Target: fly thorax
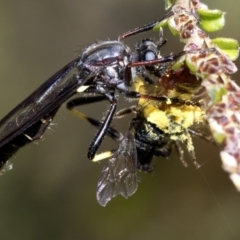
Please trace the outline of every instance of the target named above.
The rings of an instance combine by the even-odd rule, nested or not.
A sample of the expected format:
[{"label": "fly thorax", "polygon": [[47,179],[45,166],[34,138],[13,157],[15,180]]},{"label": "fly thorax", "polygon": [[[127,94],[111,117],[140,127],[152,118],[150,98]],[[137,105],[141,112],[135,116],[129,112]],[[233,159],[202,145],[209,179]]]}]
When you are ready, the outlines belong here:
[{"label": "fly thorax", "polygon": [[108,81],[106,82],[112,85],[116,85],[115,86],[123,82],[124,78],[123,80],[123,68],[119,65],[117,64],[113,66],[109,66],[104,69],[103,70],[103,76],[105,80],[103,81]]}]

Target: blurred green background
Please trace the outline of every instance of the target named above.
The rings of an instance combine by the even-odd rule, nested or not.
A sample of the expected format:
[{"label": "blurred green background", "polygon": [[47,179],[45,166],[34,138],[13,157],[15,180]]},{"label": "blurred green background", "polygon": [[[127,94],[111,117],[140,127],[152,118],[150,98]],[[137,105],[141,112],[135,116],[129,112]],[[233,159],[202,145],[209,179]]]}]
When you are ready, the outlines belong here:
[{"label": "blurred green background", "polygon": [[[197,171],[190,161],[188,168],[184,168],[174,153],[169,160],[155,159],[156,168],[153,174],[140,173],[141,180],[137,193],[127,200],[117,197],[104,208],[98,205],[95,196],[96,186],[103,164],[91,163],[86,156],[88,147],[96,132],[94,128],[75,118],[62,107],[55,119],[54,123],[41,140],[22,149],[12,158],[13,169],[3,174],[0,178],[0,239],[16,240],[21,239],[27,240],[100,239],[122,239],[143,240],[147,239],[182,240],[191,239],[198,240],[219,240],[240,239],[240,193],[236,192],[226,173],[222,170],[218,149],[200,140],[195,141],[198,160],[203,166]],[[107,0],[63,0],[33,1],[1,0],[0,9],[0,77],[1,81],[0,96],[1,118],[57,70],[80,54],[82,49],[96,40],[114,39],[123,32],[157,19],[164,15],[164,2],[159,0],[138,1],[134,0],[111,1]],[[236,26],[239,21],[239,2],[235,0],[223,1],[207,1],[210,7],[227,11],[225,28],[214,35],[240,39],[240,29]],[[80,108],[82,111],[100,119],[108,106],[108,102]],[[183,46],[166,31],[164,33],[169,42],[163,51],[167,53],[180,51]],[[153,37],[158,38],[158,34],[148,33],[125,40],[126,44],[132,46],[144,37]],[[130,116],[113,124],[124,132],[130,119]],[[106,137],[101,150],[111,149],[117,144]],[[234,79],[239,79],[239,75],[235,75]],[[122,102],[118,108],[124,107]]]}]

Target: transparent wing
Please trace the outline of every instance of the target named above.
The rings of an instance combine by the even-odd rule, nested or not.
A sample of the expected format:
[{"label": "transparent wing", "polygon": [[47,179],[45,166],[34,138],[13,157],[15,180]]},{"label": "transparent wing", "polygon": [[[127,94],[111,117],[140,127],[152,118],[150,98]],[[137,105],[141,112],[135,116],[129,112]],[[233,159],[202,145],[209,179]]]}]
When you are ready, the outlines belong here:
[{"label": "transparent wing", "polygon": [[23,132],[46,115],[50,111],[54,108],[59,106],[67,99],[74,94],[79,85],[81,85],[85,79],[82,80],[78,78],[80,72],[76,66],[80,59],[79,57],[64,67],[56,73],[45,82],[27,98],[17,106],[8,114],[0,121],[0,147],[4,145],[17,136]]},{"label": "transparent wing", "polygon": [[107,163],[103,169],[98,183],[97,192],[97,200],[101,206],[105,206],[110,200],[116,196],[121,194],[123,197],[127,198],[135,193],[137,189],[138,184],[137,173],[137,154],[136,150],[135,141],[134,131],[130,128],[130,129],[127,133],[124,138],[121,142],[118,148],[111,159]]}]

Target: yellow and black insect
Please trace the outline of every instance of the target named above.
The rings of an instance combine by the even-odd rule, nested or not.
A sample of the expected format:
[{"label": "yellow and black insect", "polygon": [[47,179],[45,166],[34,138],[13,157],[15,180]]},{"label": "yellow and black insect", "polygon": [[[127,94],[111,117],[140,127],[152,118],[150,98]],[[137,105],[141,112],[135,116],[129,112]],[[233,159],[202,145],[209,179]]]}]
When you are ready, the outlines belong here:
[{"label": "yellow and black insect", "polygon": [[[141,66],[137,68],[134,76],[132,86],[134,91],[138,92],[141,96],[137,105],[120,111],[116,115],[116,117],[122,116],[128,113],[134,113],[135,117],[131,121],[127,131],[116,150],[97,155],[93,161],[98,161],[104,158],[111,156],[109,160],[103,169],[98,183],[97,194],[97,199],[100,204],[104,206],[114,197],[120,194],[126,198],[134,194],[138,187],[137,169],[148,172],[152,170],[151,163],[153,156],[161,157],[165,158],[169,157],[173,148],[177,151],[180,159],[185,166],[188,165],[184,159],[184,153],[182,145],[184,145],[195,165],[199,166],[196,160],[192,138],[192,134],[212,142],[211,136],[195,129],[196,125],[207,125],[205,114],[200,102],[204,95],[200,83],[196,77],[190,73],[189,69],[184,65],[176,70],[172,70],[172,63],[164,65]],[[159,58],[159,47],[162,43],[155,44],[152,40],[146,39],[139,46],[139,50],[143,56]]]}]

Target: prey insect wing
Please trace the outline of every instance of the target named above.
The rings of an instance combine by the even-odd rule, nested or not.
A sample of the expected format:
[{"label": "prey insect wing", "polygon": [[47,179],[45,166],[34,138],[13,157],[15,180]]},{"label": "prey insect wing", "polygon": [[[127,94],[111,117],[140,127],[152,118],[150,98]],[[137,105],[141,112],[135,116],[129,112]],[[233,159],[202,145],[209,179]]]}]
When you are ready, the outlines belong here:
[{"label": "prey insect wing", "polygon": [[133,129],[131,125],[130,127],[115,153],[107,163],[103,169],[100,178],[98,182],[97,193],[97,200],[101,206],[105,206],[110,200],[116,196],[121,194],[123,197],[127,198],[132,195],[136,192],[138,186],[137,169],[137,152],[135,142],[135,137]]}]

